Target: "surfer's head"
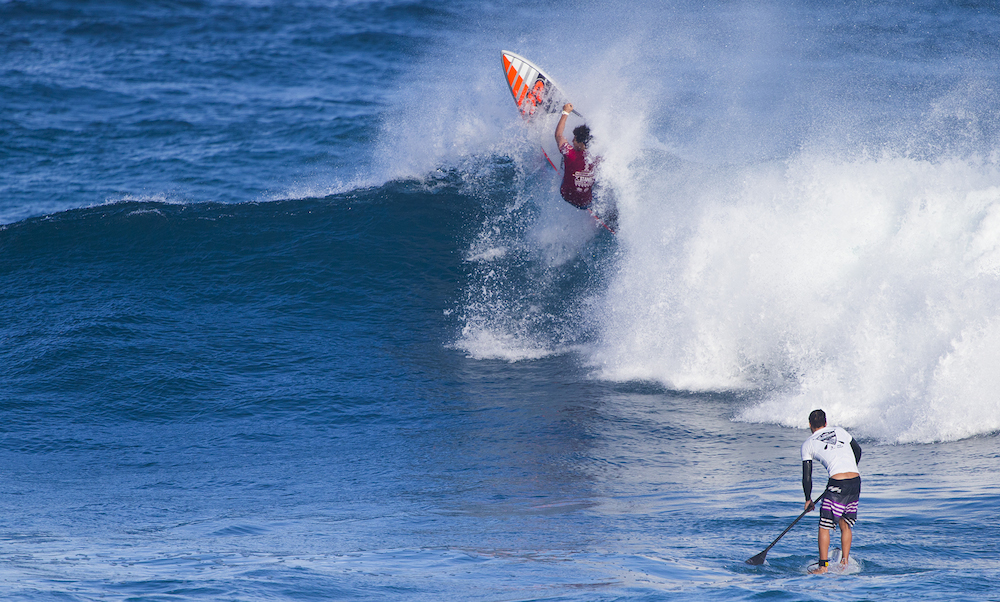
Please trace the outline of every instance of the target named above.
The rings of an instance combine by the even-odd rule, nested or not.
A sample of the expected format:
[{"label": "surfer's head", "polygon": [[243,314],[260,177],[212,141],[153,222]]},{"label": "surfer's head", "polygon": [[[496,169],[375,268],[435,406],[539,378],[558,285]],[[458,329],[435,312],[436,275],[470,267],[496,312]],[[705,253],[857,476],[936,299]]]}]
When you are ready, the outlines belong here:
[{"label": "surfer's head", "polygon": [[821,409],[817,409],[810,413],[809,418],[810,429],[817,430],[826,426],[827,422],[825,412]]},{"label": "surfer's head", "polygon": [[574,142],[577,142],[585,147],[590,142],[592,137],[591,135],[590,128],[586,125],[580,125],[573,130],[574,138]]}]

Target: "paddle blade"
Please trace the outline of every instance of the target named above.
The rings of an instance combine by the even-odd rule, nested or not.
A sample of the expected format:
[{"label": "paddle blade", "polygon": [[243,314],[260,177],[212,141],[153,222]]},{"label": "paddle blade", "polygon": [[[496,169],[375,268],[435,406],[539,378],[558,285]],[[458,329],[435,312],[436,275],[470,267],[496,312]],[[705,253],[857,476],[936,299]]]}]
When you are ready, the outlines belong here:
[{"label": "paddle blade", "polygon": [[748,564],[757,566],[758,565],[762,565],[765,561],[766,555],[768,550],[766,550],[745,561]]}]

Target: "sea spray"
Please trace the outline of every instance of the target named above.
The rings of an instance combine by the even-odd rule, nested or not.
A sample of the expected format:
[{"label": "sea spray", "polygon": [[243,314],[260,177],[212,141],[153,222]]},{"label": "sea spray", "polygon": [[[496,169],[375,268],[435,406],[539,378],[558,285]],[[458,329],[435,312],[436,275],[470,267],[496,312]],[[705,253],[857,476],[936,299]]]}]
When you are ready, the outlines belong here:
[{"label": "sea spray", "polygon": [[[687,187],[688,210],[649,212],[622,236],[635,241],[609,285],[603,342],[590,355],[603,379],[658,381],[672,388],[694,390],[756,390],[759,401],[739,414],[741,419],[799,426],[810,410],[820,406],[863,435],[889,441],[929,441],[959,438],[1000,429],[995,371],[983,368],[1000,354],[1000,338],[996,337],[1000,303],[1000,230],[1000,169],[992,162],[959,159],[932,161],[896,157],[842,161],[804,155],[789,161],[710,171],[682,167],[680,171],[705,180],[700,192]],[[675,215],[689,227],[676,228]]]}]

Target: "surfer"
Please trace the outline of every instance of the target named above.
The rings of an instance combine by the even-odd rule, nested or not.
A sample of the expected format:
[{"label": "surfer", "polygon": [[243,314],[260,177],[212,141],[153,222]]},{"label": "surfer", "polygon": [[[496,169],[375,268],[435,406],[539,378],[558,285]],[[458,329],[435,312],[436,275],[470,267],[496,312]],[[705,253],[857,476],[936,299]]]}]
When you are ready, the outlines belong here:
[{"label": "surfer", "polygon": [[847,566],[852,540],[852,530],[856,521],[861,485],[858,463],[862,453],[859,445],[847,431],[839,427],[827,427],[825,411],[818,409],[809,414],[809,422],[812,435],[802,444],[801,451],[803,473],[802,484],[806,500],[805,511],[812,511],[816,505],[811,501],[813,460],[819,460],[830,474],[821,505],[818,535],[819,566],[809,572],[815,574],[827,573],[829,566],[829,556],[830,530],[839,525],[841,532],[841,567]]},{"label": "surfer", "polygon": [[573,110],[572,103],[566,103],[563,108],[562,114],[555,130],[555,138],[561,153],[564,157],[564,165],[565,171],[560,191],[564,200],[581,209],[588,209],[593,201],[593,187],[595,180],[595,168],[600,159],[592,157],[587,151],[587,146],[591,140],[590,128],[586,125],[577,126],[573,131],[573,139],[572,144],[565,138],[564,132],[568,116]]}]

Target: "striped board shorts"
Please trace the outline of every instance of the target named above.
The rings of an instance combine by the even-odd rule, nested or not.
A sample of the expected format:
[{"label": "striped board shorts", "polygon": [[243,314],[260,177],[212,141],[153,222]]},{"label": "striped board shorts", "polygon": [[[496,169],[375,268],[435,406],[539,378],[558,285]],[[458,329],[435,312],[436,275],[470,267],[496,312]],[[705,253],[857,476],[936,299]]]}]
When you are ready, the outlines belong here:
[{"label": "striped board shorts", "polygon": [[851,479],[837,480],[830,479],[827,484],[826,492],[820,510],[820,528],[831,530],[837,526],[842,518],[852,529],[856,521],[861,487],[861,480],[859,476]]}]

